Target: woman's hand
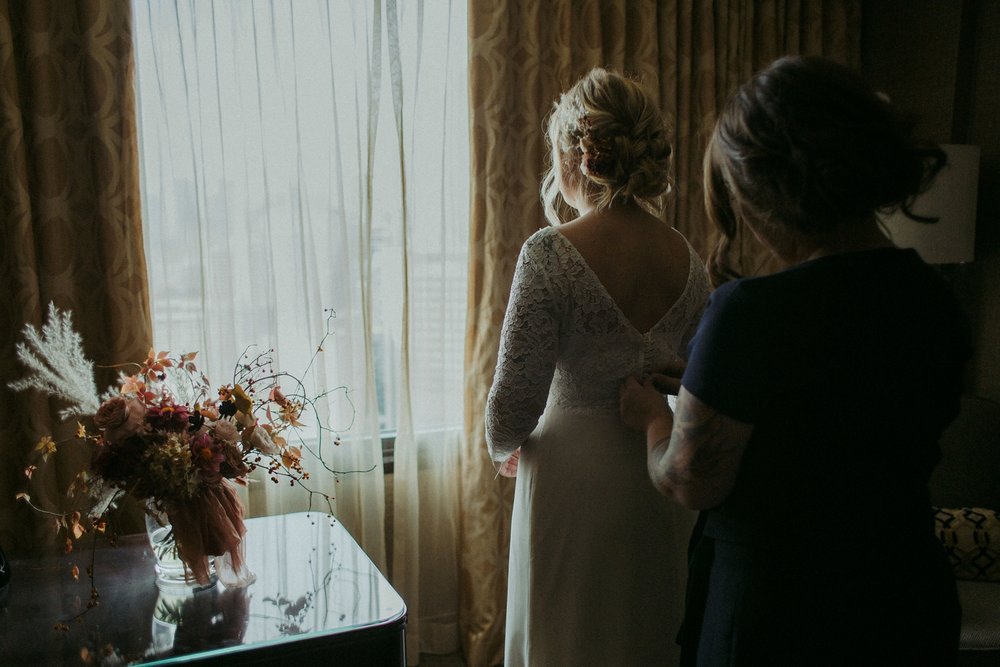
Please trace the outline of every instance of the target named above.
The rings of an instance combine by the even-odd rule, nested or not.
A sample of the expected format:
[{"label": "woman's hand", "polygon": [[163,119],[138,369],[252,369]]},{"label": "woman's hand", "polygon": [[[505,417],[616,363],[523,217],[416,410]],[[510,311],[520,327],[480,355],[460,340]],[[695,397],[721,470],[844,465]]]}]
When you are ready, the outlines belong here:
[{"label": "woman's hand", "polygon": [[[626,425],[636,430],[647,432],[654,423],[661,422],[672,423],[672,414],[665,400],[663,395],[655,385],[653,376],[645,376],[641,382],[635,377],[629,377],[620,389],[620,414],[623,421]],[[671,380],[667,375],[661,375],[666,380]],[[669,434],[669,425],[665,431]]]},{"label": "woman's hand", "polygon": [[520,454],[520,448],[518,448],[503,463],[501,463],[498,469],[498,476],[502,476],[510,478],[516,478],[518,465],[518,461]]},{"label": "woman's hand", "polygon": [[650,375],[654,388],[658,390],[661,394],[677,395],[680,389],[682,376],[687,365],[681,359],[670,363]]}]

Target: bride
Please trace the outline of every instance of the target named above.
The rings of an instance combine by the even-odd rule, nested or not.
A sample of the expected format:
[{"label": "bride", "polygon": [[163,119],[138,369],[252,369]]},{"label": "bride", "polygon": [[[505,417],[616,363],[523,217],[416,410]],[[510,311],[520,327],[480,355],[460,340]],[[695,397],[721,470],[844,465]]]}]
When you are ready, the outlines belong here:
[{"label": "bride", "polygon": [[[498,363],[487,405],[487,444],[500,473],[517,478],[512,520],[504,660],[508,666],[676,664],[679,654],[674,642],[682,611],[686,568],[685,549],[694,515],[662,498],[648,482],[644,440],[618,420],[619,387],[626,378],[680,365],[710,290],[702,262],[683,236],[661,219],[663,198],[668,194],[671,150],[664,118],[638,84],[618,74],[595,68],[560,97],[547,123],[552,165],[541,186],[546,215],[554,226],[538,231],[524,243],[519,256],[502,331]],[[557,212],[560,198],[579,214],[565,223]]]}]

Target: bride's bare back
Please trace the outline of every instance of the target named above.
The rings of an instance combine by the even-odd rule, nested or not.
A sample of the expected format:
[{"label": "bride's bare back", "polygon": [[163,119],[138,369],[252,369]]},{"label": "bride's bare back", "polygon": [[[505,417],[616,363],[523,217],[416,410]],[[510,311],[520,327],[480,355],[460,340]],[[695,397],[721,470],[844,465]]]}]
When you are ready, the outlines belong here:
[{"label": "bride's bare back", "polygon": [[686,240],[664,222],[634,205],[623,205],[600,211],[593,211],[559,227],[559,231],[570,241],[589,266],[623,314],[637,331],[644,333],[654,326],[670,309],[683,292],[688,278],[690,258]]}]

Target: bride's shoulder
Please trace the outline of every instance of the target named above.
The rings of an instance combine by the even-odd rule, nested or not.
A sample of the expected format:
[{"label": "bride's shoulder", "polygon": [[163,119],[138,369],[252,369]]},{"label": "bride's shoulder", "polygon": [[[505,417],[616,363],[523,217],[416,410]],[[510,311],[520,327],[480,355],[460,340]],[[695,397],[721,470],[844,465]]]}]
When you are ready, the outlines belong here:
[{"label": "bride's shoulder", "polygon": [[536,231],[524,241],[521,250],[521,254],[526,256],[538,258],[547,255],[553,255],[562,245],[562,237],[559,231],[554,227],[546,227]]},{"label": "bride's shoulder", "polygon": [[528,237],[524,243],[525,245],[532,244],[536,244],[541,242],[545,239],[553,238],[560,235],[559,230],[554,226],[547,226],[537,230]]}]

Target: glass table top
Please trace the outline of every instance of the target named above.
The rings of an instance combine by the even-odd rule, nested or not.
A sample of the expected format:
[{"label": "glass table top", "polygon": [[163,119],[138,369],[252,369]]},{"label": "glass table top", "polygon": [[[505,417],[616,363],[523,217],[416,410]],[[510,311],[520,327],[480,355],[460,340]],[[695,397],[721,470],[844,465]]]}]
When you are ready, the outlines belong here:
[{"label": "glass table top", "polygon": [[[401,598],[340,523],[319,512],[247,519],[246,562],[256,581],[243,588],[226,588],[220,583],[199,590],[190,587],[158,588],[153,569],[153,558],[145,534],[121,537],[117,546],[99,545],[93,560],[99,605],[63,631],[53,628],[84,609],[90,597],[90,584],[83,572],[90,561],[90,551],[82,543],[72,555],[11,562],[11,586],[6,606],[0,609],[0,663],[7,665],[50,665],[101,664],[102,658],[132,664],[164,665],[208,657],[233,657],[241,651],[403,623],[407,611]],[[71,572],[74,563],[82,570],[78,581],[74,581]]]}]

